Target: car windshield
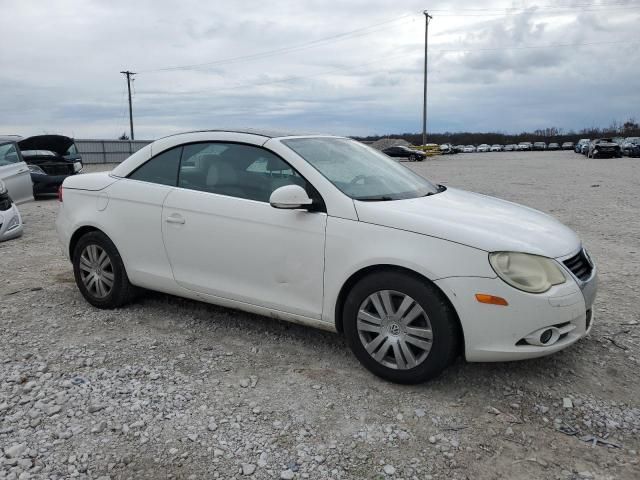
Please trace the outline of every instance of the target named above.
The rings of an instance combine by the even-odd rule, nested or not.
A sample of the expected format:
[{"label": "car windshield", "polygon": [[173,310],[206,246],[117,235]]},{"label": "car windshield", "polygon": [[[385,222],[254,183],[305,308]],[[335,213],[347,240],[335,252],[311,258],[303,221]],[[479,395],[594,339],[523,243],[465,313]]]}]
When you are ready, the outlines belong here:
[{"label": "car windshield", "polygon": [[294,138],[281,141],[288,147],[308,162],[341,191],[353,199],[365,201],[382,201],[415,198],[436,193],[440,190],[433,184],[385,155],[359,142],[344,138],[322,137]]}]

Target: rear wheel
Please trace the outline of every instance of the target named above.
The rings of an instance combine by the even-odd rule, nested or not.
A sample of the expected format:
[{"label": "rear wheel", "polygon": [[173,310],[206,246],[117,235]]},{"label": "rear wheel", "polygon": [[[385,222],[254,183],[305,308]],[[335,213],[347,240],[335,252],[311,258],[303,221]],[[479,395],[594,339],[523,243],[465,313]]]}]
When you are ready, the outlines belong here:
[{"label": "rear wheel", "polygon": [[373,373],[392,382],[411,384],[423,382],[440,374],[458,355],[460,341],[457,320],[454,312],[435,287],[406,273],[388,271],[365,277],[353,287],[346,300],[343,315],[344,332],[351,349],[362,364]]},{"label": "rear wheel", "polygon": [[129,281],[123,262],[114,244],[104,233],[97,231],[87,233],[81,237],[75,247],[72,258],[76,283],[80,291],[87,301],[96,307],[106,309],[117,308],[129,302],[134,298],[136,291]]}]

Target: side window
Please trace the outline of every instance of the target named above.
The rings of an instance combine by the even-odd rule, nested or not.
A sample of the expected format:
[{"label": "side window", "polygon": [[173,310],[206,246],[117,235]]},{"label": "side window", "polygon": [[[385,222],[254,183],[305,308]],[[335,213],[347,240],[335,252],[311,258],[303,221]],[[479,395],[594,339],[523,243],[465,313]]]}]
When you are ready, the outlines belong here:
[{"label": "side window", "polygon": [[308,189],[307,182],[292,167],[277,156],[265,149],[249,145],[225,143],[199,143],[185,146],[181,162],[178,181],[178,187],[264,202],[268,202],[272,192],[283,185],[296,184]]},{"label": "side window", "polygon": [[183,147],[177,147],[160,154],[152,158],[130,174],[128,178],[147,182],[171,186],[176,186],[181,153]]},{"label": "side window", "polygon": [[20,160],[15,145],[10,143],[0,145],[0,166],[3,166],[19,162]]},{"label": "side window", "polygon": [[65,155],[76,155],[78,152],[75,143],[73,143],[67,150],[65,153]]}]

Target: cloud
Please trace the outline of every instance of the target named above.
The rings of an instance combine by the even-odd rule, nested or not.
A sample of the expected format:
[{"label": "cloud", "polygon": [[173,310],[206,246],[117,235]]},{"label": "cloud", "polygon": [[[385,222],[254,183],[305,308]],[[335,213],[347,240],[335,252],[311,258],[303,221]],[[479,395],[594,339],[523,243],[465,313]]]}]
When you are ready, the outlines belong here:
[{"label": "cloud", "polygon": [[[285,0],[236,2],[219,0],[215,2],[154,0],[131,1],[24,0],[3,4],[0,25],[3,47],[0,51],[0,132],[27,134],[56,131],[77,136],[115,138],[128,128],[126,85],[120,70],[129,69],[139,72],[134,81],[134,117],[137,137],[153,138],[178,131],[219,126],[249,126],[349,134],[419,131],[421,127],[424,20],[421,1],[351,0],[335,5],[319,0],[300,2]],[[483,4],[462,0],[453,6],[445,1],[430,2],[434,17],[430,27],[429,81],[429,126],[434,130],[490,130],[515,131],[556,125],[567,129],[600,124],[639,115],[640,93],[636,87],[640,64],[628,60],[635,57],[637,45],[602,43],[637,39],[638,10],[605,8],[600,13],[578,8],[555,11],[545,1],[512,15],[476,16],[479,8],[511,8],[511,2]],[[532,46],[593,43],[595,45],[549,48],[528,48]],[[166,71],[163,67],[211,63],[190,69]],[[376,26],[345,36],[340,34],[369,25]],[[333,41],[310,43],[333,35]],[[235,61],[213,62],[237,57],[250,57]]]}]

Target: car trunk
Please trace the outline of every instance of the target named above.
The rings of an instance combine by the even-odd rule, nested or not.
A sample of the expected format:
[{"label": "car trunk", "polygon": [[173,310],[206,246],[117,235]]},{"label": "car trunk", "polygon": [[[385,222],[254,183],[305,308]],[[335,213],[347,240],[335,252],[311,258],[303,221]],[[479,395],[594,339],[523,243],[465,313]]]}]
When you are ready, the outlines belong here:
[{"label": "car trunk", "polygon": [[36,154],[32,155],[27,152],[26,156],[23,154],[24,159],[27,164],[37,165],[39,167],[48,175],[70,175],[74,173],[74,162],[71,160],[65,160],[64,158],[51,155],[42,155]]},{"label": "car trunk", "polygon": [[60,135],[39,135],[35,136],[29,137],[18,142],[21,151],[45,150],[53,152],[60,156],[65,156],[72,145],[74,145],[74,141],[72,138]]}]

